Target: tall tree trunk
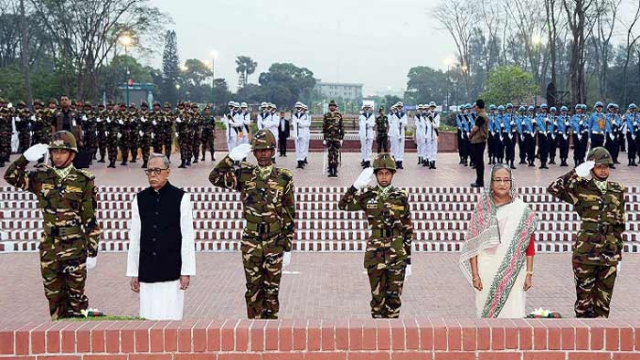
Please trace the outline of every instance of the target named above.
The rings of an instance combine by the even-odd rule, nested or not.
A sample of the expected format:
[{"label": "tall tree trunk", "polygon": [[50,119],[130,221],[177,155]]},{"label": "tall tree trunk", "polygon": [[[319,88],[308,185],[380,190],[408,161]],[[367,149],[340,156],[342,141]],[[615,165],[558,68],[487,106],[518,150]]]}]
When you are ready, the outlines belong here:
[{"label": "tall tree trunk", "polygon": [[22,52],[21,50],[22,69],[24,76],[26,94],[26,98],[27,106],[31,108],[33,105],[33,97],[31,85],[30,80],[29,57],[28,35],[27,33],[26,16],[25,11],[24,0],[20,0],[20,12],[21,42]]}]

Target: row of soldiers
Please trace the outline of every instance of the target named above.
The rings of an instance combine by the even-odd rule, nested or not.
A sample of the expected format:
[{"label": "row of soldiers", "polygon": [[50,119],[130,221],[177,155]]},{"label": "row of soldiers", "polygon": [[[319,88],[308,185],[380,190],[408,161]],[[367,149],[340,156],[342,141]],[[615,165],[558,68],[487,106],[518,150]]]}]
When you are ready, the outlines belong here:
[{"label": "row of soldiers", "polygon": [[116,104],[111,102],[94,106],[89,102],[71,102],[68,107],[64,105],[60,107],[56,99],[49,100],[47,107],[39,100],[34,100],[34,111],[29,110],[24,102],[20,101],[15,109],[7,107],[7,102],[0,98],[0,166],[4,166],[11,152],[10,143],[13,122],[18,133],[20,154],[32,144],[49,143],[51,134],[63,123],[69,123],[70,129],[79,139],[81,151],[89,154],[89,159],[104,163],[107,157],[109,161],[108,168],[115,168],[119,150],[121,159],[121,165],[126,166],[130,158],[131,163],[137,163],[139,149],[143,162],[142,167],[146,169],[151,147],[158,153],[164,153],[167,157],[171,156],[174,133],[177,137],[182,162],[179,167],[183,168],[197,162],[202,147],[202,161],[204,161],[207,149],[211,154],[211,159],[214,160],[215,119],[208,106],[202,113],[194,103],[180,102],[175,110],[167,101],[163,107],[158,101],[154,102],[150,111],[147,102],[142,102],[138,109],[133,103],[128,106],[124,103]]},{"label": "row of soldiers", "polygon": [[[588,149],[603,146],[610,152],[614,163],[610,166],[615,169],[615,164],[621,164],[618,160],[619,153],[626,150],[628,157],[628,166],[637,166],[638,150],[640,146],[640,117],[637,104],[629,104],[626,113],[621,115],[619,105],[610,102],[605,113],[603,102],[596,102],[590,114],[586,104],[576,104],[572,115],[567,106],[562,106],[559,111],[542,103],[538,109],[533,106],[520,106],[516,108],[511,102],[505,106],[489,105],[489,133],[488,146],[489,164],[502,163],[506,162],[515,170],[515,147],[518,146],[520,163],[533,167],[536,158],[540,160],[540,169],[548,169],[547,164],[554,164],[558,154],[561,166],[568,166],[569,150],[571,141],[574,147],[573,158],[575,166],[583,163]],[[469,144],[468,135],[474,124],[475,118],[471,104],[460,105],[456,120],[460,164],[475,166],[469,160]]]}]

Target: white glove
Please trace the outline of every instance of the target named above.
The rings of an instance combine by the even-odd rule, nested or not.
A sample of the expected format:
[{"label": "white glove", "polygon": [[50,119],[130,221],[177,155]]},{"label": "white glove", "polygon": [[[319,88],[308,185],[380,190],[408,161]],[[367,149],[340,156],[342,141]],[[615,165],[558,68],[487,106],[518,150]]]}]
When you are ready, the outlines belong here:
[{"label": "white glove", "polygon": [[284,251],[283,262],[283,267],[285,267],[289,265],[291,261],[291,252],[289,251],[285,252]]},{"label": "white glove", "polygon": [[343,140],[340,140],[340,144],[342,147],[343,141]]},{"label": "white glove", "polygon": [[617,265],[617,272],[616,276],[619,276],[621,271],[621,261],[619,261]]},{"label": "white glove", "polygon": [[96,120],[98,123],[102,121],[102,120],[99,116]]},{"label": "white glove", "polygon": [[122,136],[122,134],[120,133],[117,134],[117,139],[120,139]]},{"label": "white glove", "polygon": [[412,274],[412,265],[410,264],[406,266],[405,273],[405,278],[411,276]]},{"label": "white glove", "polygon": [[143,136],[144,134],[144,132],[140,130],[139,132],[139,136]]},{"label": "white glove", "polygon": [[508,136],[510,140],[513,140],[513,136],[514,135],[510,134]]},{"label": "white glove", "polygon": [[323,145],[326,146],[327,144],[326,140],[323,140]]},{"label": "white glove", "polygon": [[106,119],[107,123],[111,123],[111,119],[109,118]]},{"label": "white glove", "polygon": [[154,126],[158,124],[157,123],[154,119],[152,122],[152,123]]},{"label": "white glove", "polygon": [[140,120],[142,122],[146,122],[147,120],[146,121],[145,117],[141,117]]},{"label": "white glove", "polygon": [[20,122],[20,117],[13,117],[13,120],[16,122]]},{"label": "white glove", "polygon": [[122,125],[125,123],[121,120],[118,120],[118,123]]},{"label": "white glove", "polygon": [[37,144],[28,148],[23,154],[27,161],[32,162],[37,161],[43,157],[48,151],[49,146],[45,144]]},{"label": "white glove", "polygon": [[609,134],[609,136],[610,140],[614,141],[614,136],[611,134]]},{"label": "white glove", "polygon": [[87,257],[86,262],[86,269],[89,270],[90,270],[96,267],[97,263],[97,257]]},{"label": "white glove", "polygon": [[567,138],[569,137],[565,134],[563,134],[564,141],[565,140],[569,139]]},{"label": "white glove", "polygon": [[369,168],[364,169],[355,181],[353,185],[357,190],[361,190],[362,189],[368,185],[372,179],[374,172],[373,168],[371,167],[367,167]]},{"label": "white glove", "polygon": [[584,178],[587,177],[590,173],[591,169],[593,169],[595,165],[595,161],[587,161],[575,168],[575,170],[577,175]]},{"label": "white glove", "polygon": [[83,115],[82,117],[82,121],[87,121],[87,119],[86,115]]},{"label": "white glove", "polygon": [[35,121],[37,120],[35,114],[31,116],[30,120]]},{"label": "white glove", "polygon": [[581,141],[581,135],[578,134],[577,137],[578,141]]},{"label": "white glove", "polygon": [[246,143],[237,146],[233,148],[229,154],[229,157],[236,162],[241,161],[248,156],[248,155],[251,151],[251,145]]},{"label": "white glove", "polygon": [[182,121],[180,117],[177,117],[175,121],[178,123],[181,123]]}]

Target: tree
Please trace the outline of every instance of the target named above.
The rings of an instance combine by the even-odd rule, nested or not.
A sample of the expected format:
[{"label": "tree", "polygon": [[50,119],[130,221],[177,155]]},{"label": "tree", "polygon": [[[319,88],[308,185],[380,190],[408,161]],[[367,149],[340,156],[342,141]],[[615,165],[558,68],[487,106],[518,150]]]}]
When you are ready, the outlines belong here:
[{"label": "tree", "polygon": [[536,93],[538,86],[534,80],[533,75],[524,71],[520,68],[515,66],[502,66],[491,71],[488,76],[486,90],[481,94],[486,103],[492,103],[503,104],[509,102],[517,103],[524,102]]},{"label": "tree", "polygon": [[211,69],[205,64],[201,60],[195,59],[189,59],[185,61],[185,70],[181,72],[181,76],[185,84],[186,85],[197,86],[205,84],[213,75]]},{"label": "tree", "polygon": [[253,61],[250,57],[244,56],[238,56],[236,60],[236,71],[239,75],[238,87],[241,88],[247,85],[248,81],[248,76],[254,73],[257,66],[257,62]]},{"label": "tree", "polygon": [[585,51],[586,39],[591,32],[593,21],[590,11],[596,0],[562,0],[567,17],[567,23],[572,35],[573,41],[571,45],[570,72],[571,98],[573,103],[586,103],[585,56],[584,58]]},{"label": "tree", "polygon": [[178,92],[176,88],[180,76],[179,61],[176,35],[175,31],[167,31],[165,37],[165,46],[163,54],[163,80],[161,90],[164,101],[169,101],[176,104],[178,100]]},{"label": "tree", "polygon": [[[306,68],[300,68],[290,63],[275,63],[270,66],[268,72],[260,73],[259,83],[268,89],[266,94],[270,96],[276,96],[277,98],[272,98],[266,99],[281,107],[291,106],[298,100],[306,102],[310,97],[316,82],[313,76],[313,72]],[[273,88],[276,87],[281,90],[280,85],[288,90],[289,98],[287,99],[280,95],[277,96]]]},{"label": "tree", "polygon": [[[152,69],[142,66],[134,57],[121,55],[115,57],[109,64],[109,65],[103,68],[100,82],[105,92],[108,99],[118,99],[121,95],[121,91],[117,88],[124,84],[129,78],[139,83],[148,83],[153,82],[153,78],[151,74]],[[96,100],[100,97],[95,97],[88,100]],[[129,74],[126,73],[128,69]]]},{"label": "tree", "polygon": [[426,103],[430,101],[435,101],[439,102],[446,98],[447,92],[447,86],[448,82],[447,75],[440,70],[436,70],[426,66],[418,66],[410,69],[408,73],[407,92],[406,100],[415,103]]}]

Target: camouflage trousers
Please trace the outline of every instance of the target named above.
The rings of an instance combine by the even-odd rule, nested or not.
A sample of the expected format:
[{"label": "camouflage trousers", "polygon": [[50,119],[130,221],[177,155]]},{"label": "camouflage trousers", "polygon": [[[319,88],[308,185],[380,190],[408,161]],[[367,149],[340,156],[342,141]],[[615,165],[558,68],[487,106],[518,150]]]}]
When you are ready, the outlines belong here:
[{"label": "camouflage trousers", "polygon": [[142,158],[144,162],[147,162],[150,156],[151,141],[151,137],[150,133],[149,135],[146,134],[141,137],[140,146],[141,150]]},{"label": "camouflage trousers", "polygon": [[118,143],[117,134],[110,134],[108,138],[107,139],[107,143],[108,157],[109,161],[114,162],[117,160],[118,148]]},{"label": "camouflage trousers", "polygon": [[241,249],[246,280],[246,288],[245,297],[247,309],[247,315],[249,319],[277,319],[279,312],[279,301],[278,297],[282,271],[283,247],[280,243],[281,235],[277,234],[262,238],[253,234],[249,234],[245,231],[241,245]]},{"label": "camouflage trousers", "polygon": [[579,263],[574,261],[573,264],[574,277],[577,299],[574,306],[576,317],[581,318],[595,318],[599,317],[608,318],[610,310],[610,304],[617,274],[617,270],[616,265],[596,265]]},{"label": "camouflage trousers", "polygon": [[81,310],[87,309],[88,305],[88,299],[84,292],[87,272],[86,267],[86,257],[62,260],[58,258],[56,252],[51,250],[40,250],[41,264],[41,272],[43,280],[45,295],[49,303],[50,314],[53,320],[60,318],[81,316]]},{"label": "camouflage trousers", "polygon": [[19,142],[19,148],[18,153],[22,153],[28,149],[31,145],[31,133],[29,129],[21,129],[18,134]]},{"label": "camouflage trousers", "polygon": [[386,263],[382,262],[367,267],[372,297],[370,304],[371,308],[371,314],[373,318],[398,318],[400,313],[402,288],[405,276],[406,264],[405,260],[398,260],[398,261]]},{"label": "camouflage trousers", "polygon": [[108,139],[106,135],[103,133],[98,133],[97,143],[101,159],[102,160],[104,159],[106,155]]},{"label": "camouflage trousers", "polygon": [[215,152],[214,143],[214,137],[212,134],[208,134],[204,133],[202,136],[201,140],[202,148],[202,159],[204,160],[205,155],[207,150],[209,150],[211,154],[212,158],[213,158]]},{"label": "camouflage trousers", "polygon": [[130,150],[131,154],[132,162],[136,162],[137,157],[138,153],[138,149],[140,146],[140,137],[136,130],[134,134],[134,132],[132,132],[130,140]]},{"label": "camouflage trousers", "polygon": [[201,138],[201,134],[195,133],[193,134],[192,143],[192,157],[195,158],[196,163],[197,162],[200,150]]},{"label": "camouflage trousers", "polygon": [[6,131],[0,130],[0,162],[5,161],[9,161],[10,156],[11,152],[11,138],[12,134],[10,130]]},{"label": "camouflage trousers", "polygon": [[129,151],[131,147],[131,133],[129,132],[124,132],[126,133],[121,133],[122,135],[119,140],[119,146],[121,154],[122,160],[124,162],[128,161],[129,155]]},{"label": "camouflage trousers", "polygon": [[[172,143],[171,133],[169,133],[162,131],[164,132],[155,132],[153,144],[155,154],[156,152],[161,154],[163,153],[168,157],[166,158],[170,158]],[[164,153],[163,151],[163,144],[164,146]]]},{"label": "camouflage trousers", "polygon": [[181,160],[185,160],[185,161],[190,159],[192,155],[192,147],[193,143],[192,138],[189,133],[181,133],[183,134],[179,134],[179,138],[178,140],[180,151],[181,156]]},{"label": "camouflage trousers", "polygon": [[340,155],[340,140],[336,139],[327,139],[326,142],[328,150],[328,164],[330,168],[337,168],[340,161],[339,159]]}]

